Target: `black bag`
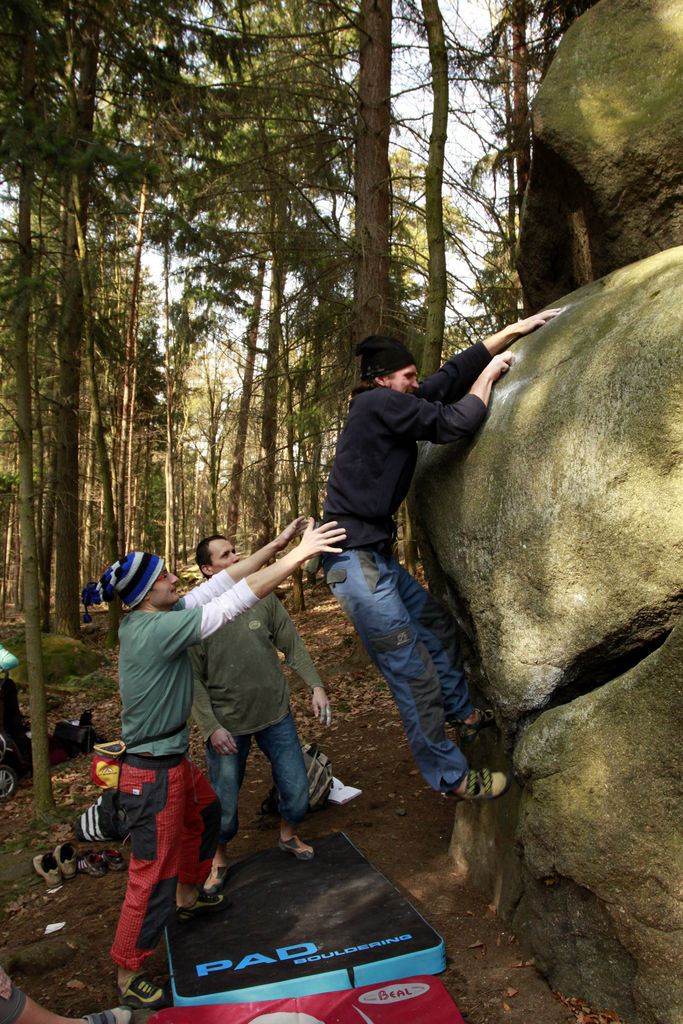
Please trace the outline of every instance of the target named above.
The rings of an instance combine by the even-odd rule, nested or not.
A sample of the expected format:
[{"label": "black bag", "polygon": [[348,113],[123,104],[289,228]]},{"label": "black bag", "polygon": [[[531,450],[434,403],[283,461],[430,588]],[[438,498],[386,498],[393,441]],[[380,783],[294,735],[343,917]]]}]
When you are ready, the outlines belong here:
[{"label": "black bag", "polygon": [[92,725],[92,713],[90,709],[86,709],[81,715],[78,724],[63,720],[56,723],[52,736],[62,745],[69,758],[76,758],[79,754],[91,752],[96,741],[95,731]]}]

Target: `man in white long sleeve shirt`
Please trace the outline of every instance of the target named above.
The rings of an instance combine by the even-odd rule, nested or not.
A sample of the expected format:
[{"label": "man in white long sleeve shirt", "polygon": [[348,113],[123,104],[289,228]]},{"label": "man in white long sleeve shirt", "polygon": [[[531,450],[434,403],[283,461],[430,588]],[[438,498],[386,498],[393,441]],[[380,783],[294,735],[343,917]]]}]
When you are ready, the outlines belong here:
[{"label": "man in white long sleeve shirt", "polygon": [[132,840],[128,885],[111,954],[118,967],[118,985],[123,1003],[133,1008],[154,1010],[168,1003],[167,993],[140,974],[140,967],[157,945],[174,898],[179,919],[190,920],[202,913],[221,909],[223,895],[200,895],[198,889],[210,869],[218,837],[221,807],[205,776],[186,757],[189,740],[187,724],[193,697],[192,667],[186,650],[255,604],[307,560],[317,554],[339,550],[332,546],[343,538],[344,531],[329,523],[315,531],[310,520],[299,545],[277,562],[264,565],[304,528],[305,519],[299,518],[274,541],[246,559],[205,581],[180,600],[176,592],[177,577],[166,569],[160,556],[134,551],[108,569],[98,584],[102,598],[111,602],[117,595],[131,610],[120,625],[119,684],[122,702],[122,731],[127,746],[119,776],[119,808],[125,812]]}]

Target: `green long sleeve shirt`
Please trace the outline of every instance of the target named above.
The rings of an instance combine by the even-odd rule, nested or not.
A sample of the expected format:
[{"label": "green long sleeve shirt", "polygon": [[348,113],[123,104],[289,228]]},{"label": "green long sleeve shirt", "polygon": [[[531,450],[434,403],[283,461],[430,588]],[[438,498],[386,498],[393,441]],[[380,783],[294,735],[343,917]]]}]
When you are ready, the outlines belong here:
[{"label": "green long sleeve shirt", "polygon": [[221,725],[234,735],[251,735],[283,720],[289,710],[289,688],[277,650],[284,654],[286,663],[310,689],[323,685],[310,656],[289,615],[275,596],[270,594],[241,616],[220,629],[189,651],[194,673],[194,700],[192,714],[205,740]]}]

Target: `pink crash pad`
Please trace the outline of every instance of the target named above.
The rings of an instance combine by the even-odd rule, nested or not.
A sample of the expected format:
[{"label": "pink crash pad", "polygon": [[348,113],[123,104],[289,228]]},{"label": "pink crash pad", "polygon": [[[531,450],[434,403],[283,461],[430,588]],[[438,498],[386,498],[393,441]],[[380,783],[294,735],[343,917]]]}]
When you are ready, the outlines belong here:
[{"label": "pink crash pad", "polygon": [[259,1002],[187,1005],[160,1010],[149,1019],[148,1024],[464,1024],[463,1019],[449,994],[439,979],[425,975],[388,983],[341,991]]}]

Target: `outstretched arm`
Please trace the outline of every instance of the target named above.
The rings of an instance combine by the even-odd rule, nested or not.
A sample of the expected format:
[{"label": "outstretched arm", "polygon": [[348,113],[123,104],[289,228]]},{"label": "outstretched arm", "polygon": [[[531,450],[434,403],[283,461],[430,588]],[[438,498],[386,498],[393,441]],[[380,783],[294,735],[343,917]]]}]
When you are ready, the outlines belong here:
[{"label": "outstretched arm", "polygon": [[276,554],[285,548],[291,540],[303,533],[307,524],[306,516],[299,516],[288,525],[279,536],[250,555],[231,566],[225,570],[232,579],[236,582],[257,571],[274,558]]},{"label": "outstretched arm", "polygon": [[[341,548],[334,546],[345,539],[347,533],[334,522],[329,522],[318,528],[314,529],[314,521],[310,519],[299,545],[276,562],[260,569],[203,604],[200,637],[204,639],[226,623],[253,606],[257,600],[267,595],[298,568],[313,557],[324,552],[341,553]],[[222,572],[206,581],[188,595],[190,599],[200,591],[206,592],[212,582],[221,578]],[[189,607],[195,607],[203,602],[195,600]]]},{"label": "outstretched arm", "polygon": [[299,567],[317,555],[324,553],[340,553],[342,549],[334,546],[346,538],[346,532],[333,521],[324,524],[316,529],[312,517],[308,522],[299,544],[275,563],[265,566],[247,577],[246,581],[252,591],[257,597],[262,598],[273,590]]},{"label": "outstretched arm", "polygon": [[490,353],[494,356],[503,351],[519,337],[530,333],[543,325],[561,312],[561,308],[551,308],[518,321],[504,328],[500,331],[484,339],[483,343]]}]

